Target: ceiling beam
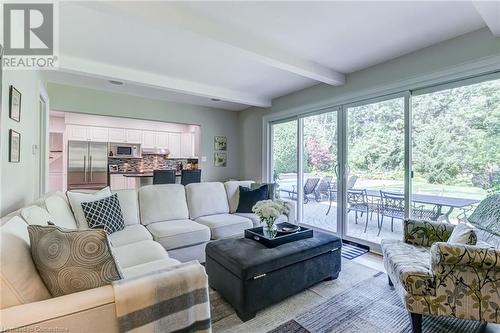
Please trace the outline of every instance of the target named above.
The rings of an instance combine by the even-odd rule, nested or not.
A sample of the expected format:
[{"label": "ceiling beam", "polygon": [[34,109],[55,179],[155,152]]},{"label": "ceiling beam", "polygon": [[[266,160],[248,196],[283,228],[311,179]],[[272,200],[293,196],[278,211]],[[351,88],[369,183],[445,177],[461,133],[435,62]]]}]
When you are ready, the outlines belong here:
[{"label": "ceiling beam", "polygon": [[108,80],[111,79],[147,87],[151,87],[186,94],[209,98],[214,98],[229,102],[237,103],[251,106],[266,107],[271,107],[271,99],[241,92],[198,83],[191,81],[174,78],[143,71],[92,61],[63,54],[60,54],[59,61],[59,70],[63,72],[81,75]]},{"label": "ceiling beam", "polygon": [[156,26],[161,28],[167,26],[201,36],[230,47],[240,52],[246,57],[262,63],[306,78],[332,85],[343,85],[345,81],[345,75],[332,69],[308,60],[297,57],[281,49],[277,45],[237,28],[196,14],[191,10],[180,3],[164,2],[149,2],[147,6],[138,2],[87,2],[83,5],[99,11],[104,11],[112,15],[123,14],[134,20],[141,19],[143,23]]},{"label": "ceiling beam", "polygon": [[473,3],[476,10],[488,27],[495,37],[500,37],[500,1],[475,1]]}]

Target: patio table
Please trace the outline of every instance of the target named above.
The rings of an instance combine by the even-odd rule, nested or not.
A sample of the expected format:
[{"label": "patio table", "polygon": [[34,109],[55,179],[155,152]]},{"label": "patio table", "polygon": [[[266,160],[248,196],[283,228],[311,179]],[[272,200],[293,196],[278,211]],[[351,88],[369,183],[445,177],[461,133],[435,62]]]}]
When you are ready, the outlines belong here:
[{"label": "patio table", "polygon": [[[412,194],[412,201],[424,204],[436,205],[437,209],[437,215],[439,216],[444,215],[447,221],[449,221],[449,216],[455,208],[459,208],[464,210],[468,207],[479,202],[480,200],[464,198],[449,197],[443,196],[432,195],[422,194]],[[378,198],[380,197],[380,191],[367,189],[366,192],[368,196]],[[400,192],[394,191],[390,191],[390,193],[399,195],[403,196],[404,194]],[[330,211],[332,201],[330,199],[329,207],[326,216]],[[448,207],[448,209],[443,215],[443,207]]]}]

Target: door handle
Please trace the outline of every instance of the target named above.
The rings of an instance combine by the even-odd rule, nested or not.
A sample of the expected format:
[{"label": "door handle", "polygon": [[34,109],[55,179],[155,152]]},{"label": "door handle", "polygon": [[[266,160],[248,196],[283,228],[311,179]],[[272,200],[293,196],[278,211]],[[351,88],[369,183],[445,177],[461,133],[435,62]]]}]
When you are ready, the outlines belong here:
[{"label": "door handle", "polygon": [[84,181],[86,183],[87,183],[87,179],[86,164],[86,155],[84,155],[83,160],[84,161],[83,164]]},{"label": "door handle", "polygon": [[92,163],[92,155],[90,155],[89,157],[89,161],[90,177],[90,181],[92,184],[93,180],[93,176]]}]

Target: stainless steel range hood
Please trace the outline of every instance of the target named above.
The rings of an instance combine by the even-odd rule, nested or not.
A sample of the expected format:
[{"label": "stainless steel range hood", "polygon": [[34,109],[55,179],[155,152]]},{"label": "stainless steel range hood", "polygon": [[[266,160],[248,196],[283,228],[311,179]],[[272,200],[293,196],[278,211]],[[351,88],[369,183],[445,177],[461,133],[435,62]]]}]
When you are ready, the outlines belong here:
[{"label": "stainless steel range hood", "polygon": [[168,155],[170,154],[170,150],[167,148],[143,148],[142,150],[142,154],[145,155]]}]

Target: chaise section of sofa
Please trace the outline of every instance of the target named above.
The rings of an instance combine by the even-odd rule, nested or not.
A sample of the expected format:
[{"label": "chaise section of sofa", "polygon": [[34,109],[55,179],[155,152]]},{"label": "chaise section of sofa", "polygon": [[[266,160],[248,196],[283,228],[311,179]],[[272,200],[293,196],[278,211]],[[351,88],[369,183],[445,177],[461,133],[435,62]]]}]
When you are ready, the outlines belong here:
[{"label": "chaise section of sofa", "polygon": [[163,246],[168,252],[170,256],[181,261],[197,260],[201,262],[205,262],[205,245],[210,239],[210,229],[206,226],[195,222],[189,219],[189,215],[184,186],[175,184],[169,184],[167,185],[153,185],[141,187],[139,194],[141,221],[152,235],[154,240]]}]

